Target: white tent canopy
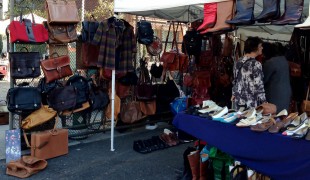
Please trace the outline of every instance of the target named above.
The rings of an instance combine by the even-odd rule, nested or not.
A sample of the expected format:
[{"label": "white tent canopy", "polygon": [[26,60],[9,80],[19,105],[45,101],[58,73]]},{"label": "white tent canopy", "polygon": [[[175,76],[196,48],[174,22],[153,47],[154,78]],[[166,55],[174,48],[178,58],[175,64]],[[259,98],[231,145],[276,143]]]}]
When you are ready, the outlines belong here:
[{"label": "white tent canopy", "polygon": [[[203,18],[203,4],[206,3],[228,1],[226,0],[166,0],[130,0],[132,1],[124,0],[115,0],[114,8],[114,12],[119,12],[137,15],[140,16],[155,17],[170,20],[185,22],[191,22],[195,20]],[[239,27],[239,31],[248,35],[264,36],[264,37],[281,39],[288,40],[293,31],[294,25],[276,26],[266,24],[268,25],[264,25],[254,26],[252,25]],[[263,8],[263,0],[255,0],[254,15],[255,16],[259,15]],[[304,1],[303,20],[308,16],[308,7],[309,1]],[[281,13],[284,13],[284,8],[285,0],[281,0]]]}]

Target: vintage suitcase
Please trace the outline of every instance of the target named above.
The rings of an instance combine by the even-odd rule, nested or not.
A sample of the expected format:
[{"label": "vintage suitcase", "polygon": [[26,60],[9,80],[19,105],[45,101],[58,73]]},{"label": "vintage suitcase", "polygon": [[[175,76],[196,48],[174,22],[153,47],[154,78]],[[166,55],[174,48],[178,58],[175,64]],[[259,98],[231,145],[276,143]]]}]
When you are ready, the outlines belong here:
[{"label": "vintage suitcase", "polygon": [[54,130],[49,130],[40,132],[32,133],[31,136],[31,156],[33,156],[42,159],[48,159],[63,155],[68,154],[68,130],[66,129],[52,129]]}]

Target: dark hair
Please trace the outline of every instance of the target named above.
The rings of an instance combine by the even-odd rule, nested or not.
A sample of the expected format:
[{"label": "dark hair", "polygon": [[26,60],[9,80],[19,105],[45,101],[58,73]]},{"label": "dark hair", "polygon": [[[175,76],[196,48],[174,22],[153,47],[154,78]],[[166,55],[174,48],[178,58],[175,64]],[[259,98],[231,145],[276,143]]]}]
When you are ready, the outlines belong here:
[{"label": "dark hair", "polygon": [[265,43],[262,43],[263,48],[262,53],[264,57],[264,60],[267,60],[275,56],[274,45],[268,42],[263,42]]},{"label": "dark hair", "polygon": [[286,48],[282,45],[283,44],[279,42],[275,42],[274,44],[276,55],[281,56],[283,56],[285,54],[286,50]]},{"label": "dark hair", "polygon": [[247,37],[249,38],[245,41],[244,48],[244,53],[249,53],[254,52],[258,50],[258,46],[261,42],[262,43],[264,42],[258,37]]}]

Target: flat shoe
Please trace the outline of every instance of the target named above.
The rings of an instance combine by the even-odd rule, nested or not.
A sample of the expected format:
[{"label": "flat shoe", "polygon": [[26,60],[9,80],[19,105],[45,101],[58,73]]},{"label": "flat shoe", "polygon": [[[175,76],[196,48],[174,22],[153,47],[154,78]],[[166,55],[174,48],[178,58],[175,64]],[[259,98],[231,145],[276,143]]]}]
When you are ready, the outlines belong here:
[{"label": "flat shoe", "polygon": [[250,127],[252,128],[250,128],[252,131],[261,132],[265,131],[273,125],[275,124],[275,120],[272,118],[271,118],[266,122],[259,123],[253,126]]}]

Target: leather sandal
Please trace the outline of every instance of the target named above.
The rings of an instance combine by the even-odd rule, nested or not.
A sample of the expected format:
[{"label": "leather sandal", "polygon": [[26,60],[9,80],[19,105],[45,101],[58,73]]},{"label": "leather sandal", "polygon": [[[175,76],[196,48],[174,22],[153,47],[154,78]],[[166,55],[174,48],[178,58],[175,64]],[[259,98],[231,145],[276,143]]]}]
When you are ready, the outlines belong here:
[{"label": "leather sandal", "polygon": [[298,116],[298,114],[296,111],[295,113],[291,113],[286,117],[283,119],[281,119],[282,116],[276,119],[276,123],[267,130],[271,133],[278,133],[280,130],[281,129],[288,126],[293,120],[294,119]]},{"label": "leather sandal", "polygon": [[269,120],[265,122],[259,123],[250,127],[250,128],[252,131],[261,132],[268,130],[270,127],[276,123],[274,119],[272,117],[270,118],[269,119]]}]

